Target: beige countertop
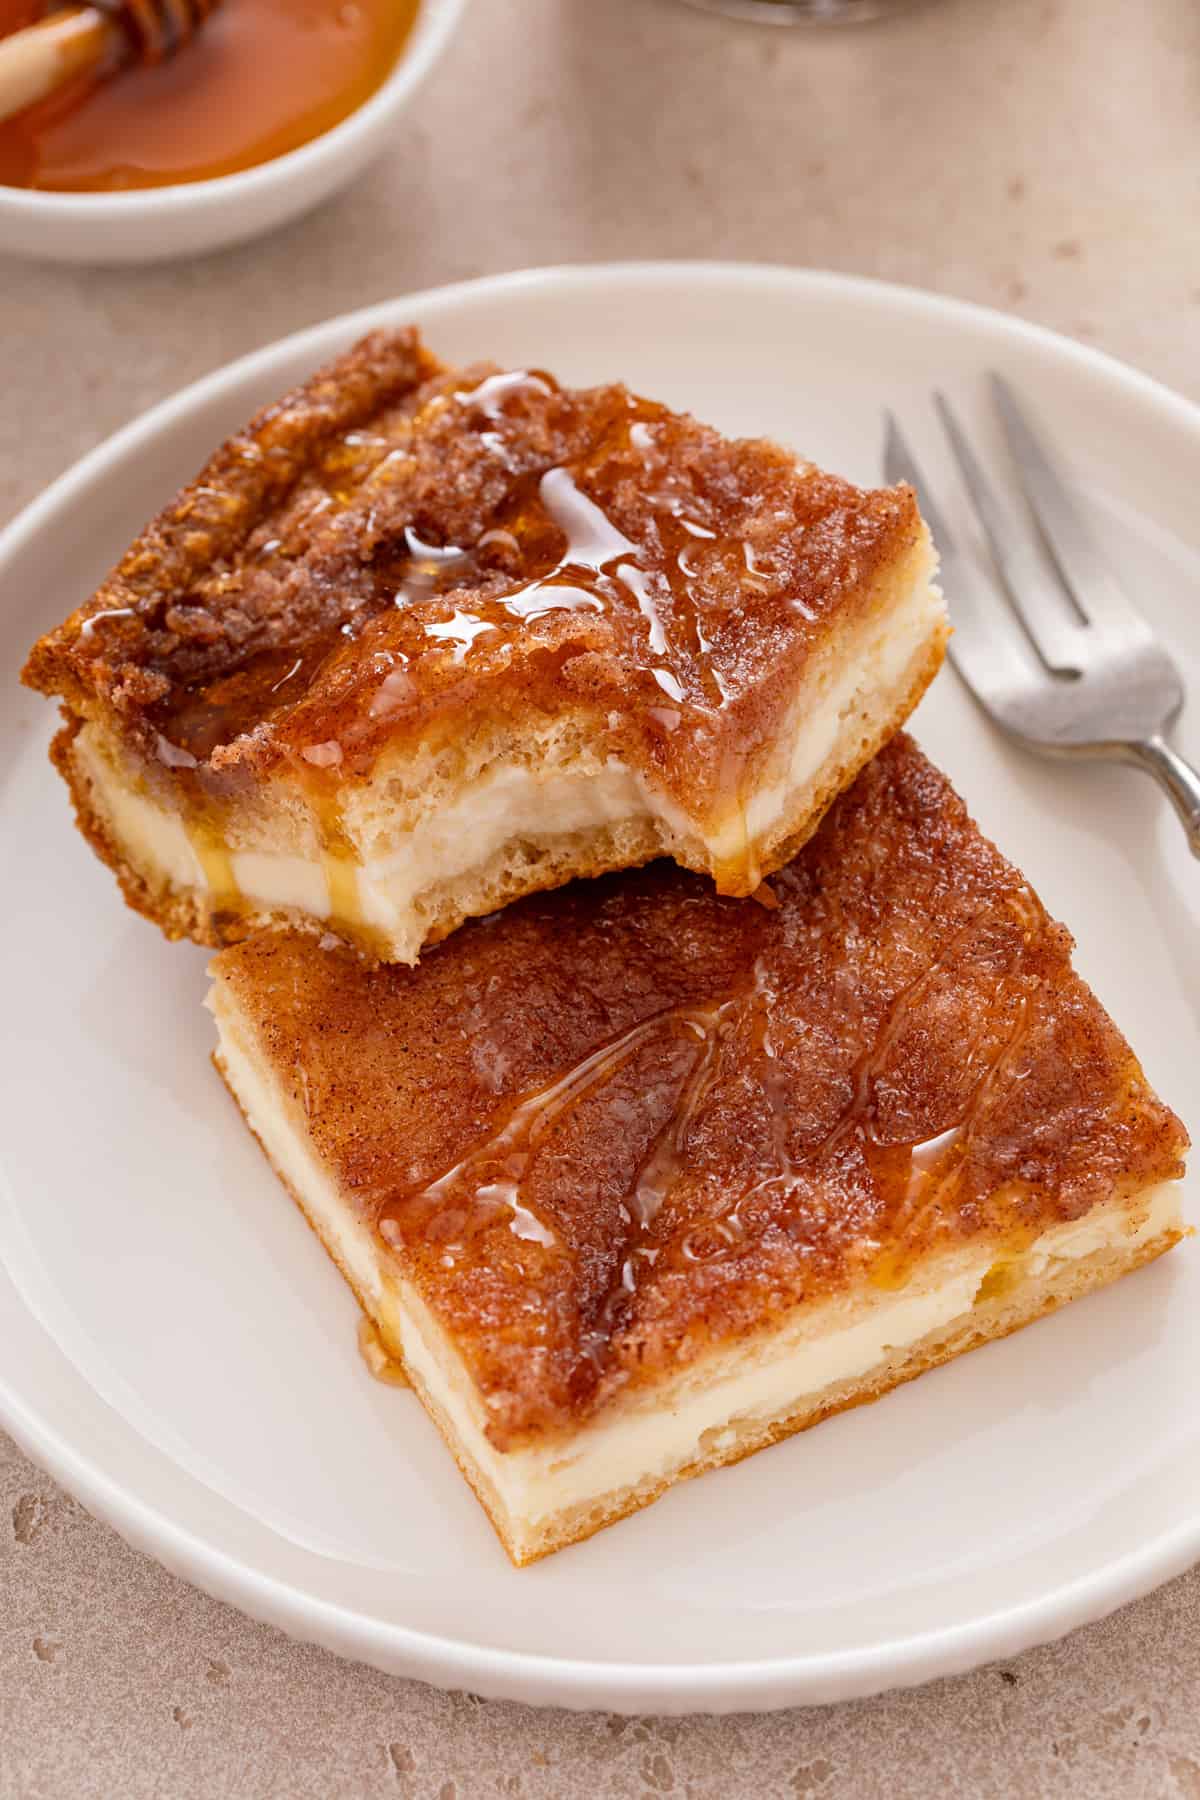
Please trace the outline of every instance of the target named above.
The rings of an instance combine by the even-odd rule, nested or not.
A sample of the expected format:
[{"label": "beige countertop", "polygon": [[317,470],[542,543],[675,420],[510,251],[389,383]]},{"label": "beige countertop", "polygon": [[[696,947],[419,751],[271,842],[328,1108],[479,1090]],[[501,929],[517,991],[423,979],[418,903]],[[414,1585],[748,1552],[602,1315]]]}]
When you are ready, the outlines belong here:
[{"label": "beige countertop", "polygon": [[[836,267],[918,284],[1009,309],[1115,352],[1200,400],[1200,12],[1190,0],[938,0],[887,27],[819,36],[734,25],[658,0],[476,0],[462,32],[397,131],[392,151],[347,195],[269,241],[204,261],[143,271],[69,271],[0,260],[0,523],[91,445],[169,391],[253,347],[320,318],[410,289],[528,264],[630,257],[718,256]],[[174,1580],[90,1518],[0,1436],[0,1800],[91,1796],[370,1795],[470,1800],[477,1796],[855,1797],[1200,1796],[1200,1571],[1062,1643],[965,1678],[841,1707],[744,1719],[634,1720],[537,1712],[395,1680],[288,1641]]]}]

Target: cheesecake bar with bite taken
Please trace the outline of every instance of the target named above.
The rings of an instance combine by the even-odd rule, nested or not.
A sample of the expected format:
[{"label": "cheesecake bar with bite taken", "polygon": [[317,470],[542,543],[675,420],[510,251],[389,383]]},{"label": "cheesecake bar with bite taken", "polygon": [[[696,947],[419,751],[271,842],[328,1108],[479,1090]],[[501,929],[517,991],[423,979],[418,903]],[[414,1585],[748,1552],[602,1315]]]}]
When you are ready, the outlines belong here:
[{"label": "cheesecake bar with bite taken", "polygon": [[1150,1087],[1129,1045],[1070,965],[1071,941],[1019,874],[977,830],[947,782],[902,734],[861,773],[798,855],[763,887],[760,905],[718,897],[710,883],[667,863],[562,888],[469,924],[411,968],[377,966],[299,933],[268,933],[224,950],[213,962],[218,1067],[275,1168],[350,1283],[386,1351],[401,1364],[518,1565],[564,1547],[654,1500],[675,1482],[746,1456],[1109,1283],[1169,1249],[1182,1235],[1177,1183],[1188,1139]]},{"label": "cheesecake bar with bite taken", "polygon": [[732,440],[617,385],[572,390],[541,371],[443,367],[409,330],[375,334],[255,418],[144,531],[94,597],[33,648],[24,679],[63,701],[64,725],[52,748],[87,838],[117,872],[127,899],[169,933],[220,946],[267,924],[336,932],[375,958],[408,962],[463,921],[530,892],[667,855],[734,895],[748,894],[805,841],[832,800],[906,717],[941,661],[947,629],[930,542],[909,488],[865,492],[762,440]]}]

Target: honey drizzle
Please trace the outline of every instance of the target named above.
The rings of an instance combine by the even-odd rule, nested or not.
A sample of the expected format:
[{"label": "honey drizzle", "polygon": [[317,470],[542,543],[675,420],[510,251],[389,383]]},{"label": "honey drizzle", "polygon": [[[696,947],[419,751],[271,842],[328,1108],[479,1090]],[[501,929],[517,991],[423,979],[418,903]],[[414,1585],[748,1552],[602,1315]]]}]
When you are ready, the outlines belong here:
[{"label": "honey drizzle", "polygon": [[[689,1064],[707,1043],[709,1031],[728,1011],[727,1004],[715,1007],[679,1006],[665,1009],[610,1039],[555,1080],[520,1097],[509,1110],[501,1126],[454,1165],[426,1186],[388,1201],[379,1214],[378,1229],[389,1243],[403,1239],[402,1221],[429,1220],[450,1202],[468,1231],[479,1230],[508,1214],[510,1227],[519,1238],[541,1242],[545,1248],[558,1248],[558,1234],[521,1199],[522,1187],[546,1132],[590,1093],[616,1076],[645,1044],[661,1033],[677,1036],[684,1045]],[[480,1205],[473,1227],[465,1208]],[[649,1187],[643,1202],[652,1218]]]},{"label": "honey drizzle", "polygon": [[359,926],[363,923],[359,889],[358,862],[345,855],[325,849],[322,853],[322,865],[329,896],[329,922],[335,927],[340,924],[353,927]]},{"label": "honey drizzle", "polygon": [[[718,1076],[722,1050],[750,1030],[752,1055],[767,1065],[762,1086],[772,1110],[771,1142],[776,1166],[745,1191],[758,1192],[771,1181],[790,1180],[795,1172],[786,1151],[785,1097],[770,1042],[763,965],[756,961],[752,986],[720,1002],[668,1007],[611,1038],[554,1081],[518,1098],[497,1129],[449,1170],[422,1188],[389,1200],[379,1213],[378,1228],[387,1243],[399,1249],[409,1230],[443,1244],[443,1264],[451,1268],[464,1241],[505,1220],[516,1237],[537,1241],[554,1254],[566,1251],[551,1223],[536,1214],[521,1194],[549,1129],[626,1067],[642,1048],[666,1032],[683,1051],[669,1078],[681,1084],[673,1112],[655,1134],[638,1167],[621,1212],[626,1234],[618,1277],[596,1307],[596,1325],[582,1336],[582,1355],[598,1366],[609,1334],[636,1288],[640,1268],[654,1265],[662,1248],[653,1242],[655,1219],[687,1164],[687,1138]],[[721,1253],[745,1235],[734,1203],[720,1219],[705,1222]],[[715,1251],[698,1247],[694,1231],[683,1242],[684,1259],[705,1261]]]},{"label": "honey drizzle", "polygon": [[1011,912],[1023,928],[1021,944],[1023,953],[1045,925],[1045,915],[1032,891],[1023,885],[976,915],[953,935],[933,962],[894,999],[877,1040],[856,1071],[852,1107],[830,1134],[825,1149],[834,1149],[851,1132],[856,1133],[877,1185],[891,1192],[887,1224],[892,1243],[880,1251],[870,1274],[876,1285],[890,1289],[901,1287],[909,1277],[923,1229],[951,1193],[987,1099],[1027,1038],[1029,1026],[1029,997],[1024,991],[1009,992],[1020,967],[1020,958],[999,975],[992,994],[992,1010],[1011,1000],[1012,1021],[1000,1044],[978,1075],[960,1117],[929,1139],[906,1145],[887,1145],[878,1138],[873,1111],[873,1089],[886,1064],[886,1058],[919,999],[965,941],[997,914]]},{"label": "honey drizzle", "polygon": [[336,794],[315,783],[310,787],[310,802],[317,822],[321,862],[329,899],[329,923],[334,930],[341,926],[359,929],[364,924],[359,883],[359,860],[346,830]]},{"label": "honey drizzle", "polygon": [[947,941],[937,955],[891,1002],[880,1030],[869,1052],[860,1061],[853,1075],[854,1091],[851,1106],[831,1131],[822,1148],[830,1150],[863,1121],[871,1122],[872,1090],[892,1048],[915,1005],[939,974],[947,967],[960,947],[998,913],[1013,912],[1024,928],[1023,946],[1027,947],[1045,919],[1039,904],[1029,888],[1021,887],[988,906],[967,920]]},{"label": "honey drizzle", "polygon": [[[684,640],[682,647],[697,670],[706,698],[700,710],[719,711],[727,699],[719,678],[708,659],[711,651],[689,581],[676,582],[641,565],[637,548],[580,484],[614,454],[631,447],[654,473],[653,438],[649,428],[660,410],[634,396],[625,397],[625,414],[578,465],[549,468],[537,478],[536,493],[517,498],[513,523],[517,544],[549,521],[566,542],[556,564],[546,573],[490,605],[526,620],[555,609],[586,607],[611,616],[614,610],[614,583],[623,586],[646,625],[646,667],[659,678],[676,679],[673,670],[660,666],[671,645],[654,589],[657,581],[666,580]],[[455,396],[464,409],[481,411],[492,425],[503,427],[510,399],[560,392],[557,382],[544,372],[519,370],[494,376]],[[684,501],[658,494],[655,498],[656,523],[665,540],[707,538],[717,543],[716,534],[686,517]],[[489,434],[498,448],[503,445],[503,430]],[[674,550],[677,566],[684,552]],[[544,605],[538,598],[550,590]]]},{"label": "honey drizzle", "polygon": [[[336,795],[316,782],[309,783],[309,798],[317,827],[319,856],[328,896],[330,926],[352,928],[361,937],[365,926],[359,883],[360,862],[345,829]],[[180,817],[204,877],[210,909],[214,915],[243,910],[255,900],[241,890],[233,868],[233,854],[214,813],[212,803],[189,770],[181,768],[178,773],[191,789],[190,806]]]},{"label": "honey drizzle", "polygon": [[[540,509],[566,540],[559,562],[548,574],[470,616],[480,634],[495,609],[531,619],[553,610],[587,608],[612,616],[617,582],[627,591],[646,627],[646,644],[640,660],[670,700],[714,721],[728,706],[728,694],[713,662],[694,585],[701,575],[694,558],[700,554],[727,555],[733,543],[691,518],[685,501],[659,492],[654,496],[657,532],[680,579],[641,567],[636,547],[582,488],[579,482],[616,450],[634,448],[651,476],[662,475],[651,426],[659,415],[653,406],[629,395],[626,415],[577,468],[555,467],[539,477],[537,498]],[[747,805],[752,749],[729,743],[723,750],[716,786],[718,823],[736,822],[737,844],[732,853],[720,859],[714,871],[721,892],[751,892],[761,881],[761,867],[754,854]],[[558,391],[550,376],[518,371],[492,378],[457,397],[463,406],[480,408],[494,425],[502,425],[508,400],[531,391]],[[688,697],[670,663],[670,637],[655,586],[665,580],[670,597],[672,628],[699,682],[704,698]],[[737,540],[746,585],[761,593],[769,586],[749,544]],[[459,656],[470,654],[467,640]]]},{"label": "honey drizzle", "polygon": [[357,1331],[357,1344],[362,1359],[372,1377],[386,1385],[396,1387],[411,1387],[403,1361],[394,1355],[385,1345],[377,1327],[371,1318],[364,1314],[359,1319]]},{"label": "honey drizzle", "polygon": [[[475,612],[461,612],[462,638],[437,620],[427,630],[434,640],[449,638],[465,654],[488,627],[533,620],[553,611],[592,611],[612,617],[634,611],[646,628],[643,665],[673,699],[683,702],[683,689],[669,663],[671,644],[661,602],[670,594],[674,630],[704,695],[687,701],[694,710],[716,718],[729,700],[714,665],[687,561],[688,545],[723,555],[734,547],[744,563],[750,548],[735,538],[723,538],[688,516],[689,500],[660,493],[651,499],[665,554],[682,579],[641,567],[638,549],[580,484],[619,450],[634,447],[653,476],[658,470],[650,427],[662,409],[626,395],[623,414],[579,463],[519,477],[507,504],[509,523],[489,529],[471,546],[426,543],[410,523],[402,529],[403,547],[379,546],[372,565],[377,592],[361,617],[331,627],[310,643],[258,651],[233,673],[196,687],[160,713],[158,724],[168,742],[201,758],[261,722],[266,698],[272,708],[287,706],[302,696],[362,623],[381,612],[472,587],[504,571],[491,553],[503,545],[510,555],[551,558],[547,571],[498,596],[480,596]],[[352,429],[322,451],[315,473],[322,486],[299,522],[307,528],[314,514],[331,506],[365,508],[391,460],[406,453],[388,438]],[[558,383],[540,371],[519,370],[487,378],[472,389],[436,395],[430,405],[458,404],[503,427],[510,403],[525,393],[558,393]],[[300,555],[304,544],[274,537],[260,547],[258,559]],[[129,608],[89,620],[86,631]],[[547,549],[551,533],[563,543],[557,554]]]},{"label": "honey drizzle", "polygon": [[[1028,1028],[1028,1000],[1023,996],[1018,1000],[1016,1023],[973,1092],[962,1123],[916,1145],[907,1146],[908,1171],[902,1200],[889,1216],[888,1225],[893,1242],[881,1250],[871,1269],[873,1284],[893,1291],[907,1283],[919,1248],[922,1230],[952,1191],[955,1179],[966,1157],[974,1127],[987,1096],[1024,1041]],[[1032,1238],[1033,1230],[1014,1233],[1006,1251],[1010,1254]]]},{"label": "honey drizzle", "polygon": [[[442,1243],[448,1267],[465,1241],[506,1220],[515,1235],[557,1254],[566,1250],[552,1224],[531,1208],[527,1189],[533,1165],[550,1129],[615,1077],[659,1034],[672,1035],[684,1053],[670,1074],[679,1085],[675,1107],[646,1150],[621,1208],[626,1234],[618,1277],[597,1308],[595,1325],[584,1333],[583,1355],[597,1363],[644,1267],[653,1266],[663,1247],[654,1241],[656,1219],[688,1163],[688,1138],[720,1073],[722,1049],[734,1046],[740,1065],[753,1068],[767,1107],[769,1134],[765,1163],[715,1215],[699,1219],[675,1248],[686,1263],[728,1255],[747,1240],[746,1205],[806,1183],[847,1143],[856,1144],[887,1207],[888,1244],[874,1257],[869,1276],[880,1287],[899,1287],[908,1279],[923,1227],[954,1186],[989,1095],[1012,1064],[1029,1032],[1028,992],[1010,985],[1019,974],[1024,951],[1042,928],[1045,916],[1032,892],[1022,887],[970,919],[915,978],[894,997],[870,1046],[853,1069],[851,1100],[821,1141],[794,1155],[789,1142],[790,1088],[772,1040],[770,972],[759,956],[750,986],[719,1002],[667,1007],[603,1043],[553,1081],[518,1097],[489,1135],[434,1181],[385,1203],[377,1225],[386,1242],[399,1249],[409,1234]],[[921,998],[967,939],[1007,910],[1024,926],[1020,952],[997,977],[991,1010],[1011,999],[1012,1022],[974,1081],[958,1118],[929,1139],[893,1145],[879,1139],[874,1094],[892,1049]]]},{"label": "honey drizzle", "polygon": [[240,907],[243,898],[234,874],[231,854],[222,834],[203,813],[193,812],[182,817],[189,840],[202,870],[212,912],[218,914],[235,911]]},{"label": "honey drizzle", "polygon": [[697,1041],[692,1054],[692,1065],[674,1113],[657,1137],[638,1171],[630,1205],[631,1221],[642,1234],[648,1232],[684,1165],[687,1132],[695,1120],[714,1081],[722,1038],[732,1023],[738,1022],[746,1004],[743,996],[709,1009],[693,1010],[680,1014],[681,1022],[694,1032]]},{"label": "honey drizzle", "polygon": [[762,866],[754,852],[749,823],[747,794],[750,772],[750,755],[744,748],[731,741],[724,747],[716,790],[726,803],[724,821],[734,821],[736,832],[736,847],[733,853],[714,860],[714,877],[719,893],[752,894],[762,883]]},{"label": "honey drizzle", "polygon": [[[693,493],[670,488],[666,459],[656,447],[655,427],[666,415],[652,403],[627,394],[618,400],[587,453],[573,462],[518,474],[492,528],[471,545],[429,543],[410,521],[396,540],[377,545],[368,572],[374,590],[361,596],[361,611],[306,643],[256,652],[236,671],[181,695],[154,721],[170,751],[201,758],[303,698],[373,618],[447,595],[454,597],[451,615],[424,622],[424,636],[466,665],[478,643],[555,613],[594,614],[616,623],[633,657],[671,704],[646,709],[666,736],[677,730],[686,711],[714,739],[713,788],[705,806],[712,831],[733,839],[713,867],[720,892],[751,893],[762,879],[747,809],[756,746],[721,725],[730,700],[713,658],[701,600],[705,558],[734,559],[750,588],[770,581],[747,542],[714,530],[693,515],[702,504]],[[368,511],[390,463],[408,452],[390,436],[352,429],[323,450],[315,471],[319,492],[300,520],[332,505]],[[489,376],[472,387],[438,391],[428,407],[458,406],[485,426],[486,448],[508,463],[506,429],[516,430],[532,398],[540,404],[561,392],[553,377],[535,369]],[[613,459],[629,451],[640,460],[663,566],[644,567],[638,548],[587,489],[602,483]],[[332,919],[362,924],[357,864],[335,811],[321,809],[322,858]],[[353,741],[345,731],[346,742],[303,745],[298,754],[319,766],[338,763]],[[223,895],[237,897],[231,873],[205,844],[205,867]],[[545,571],[498,593],[494,584],[511,578],[513,561]],[[365,703],[368,721],[391,710],[391,692],[379,689]],[[300,555],[302,546],[275,537],[261,547],[261,556]]]}]

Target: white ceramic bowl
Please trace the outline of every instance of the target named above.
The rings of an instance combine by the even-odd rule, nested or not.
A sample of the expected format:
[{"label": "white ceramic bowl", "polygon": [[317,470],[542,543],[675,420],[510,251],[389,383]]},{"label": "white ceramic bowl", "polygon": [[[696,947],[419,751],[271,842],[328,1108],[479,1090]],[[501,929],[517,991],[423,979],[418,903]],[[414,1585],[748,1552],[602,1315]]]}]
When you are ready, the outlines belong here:
[{"label": "white ceramic bowl", "polygon": [[244,241],[268,231],[312,207],[349,182],[381,148],[391,127],[451,36],[466,0],[423,0],[411,36],[392,72],[370,98],[336,127],[295,150],[245,171],[210,180],[118,193],[62,193],[0,187],[0,251],[61,262],[110,263],[148,262],[202,253]]}]

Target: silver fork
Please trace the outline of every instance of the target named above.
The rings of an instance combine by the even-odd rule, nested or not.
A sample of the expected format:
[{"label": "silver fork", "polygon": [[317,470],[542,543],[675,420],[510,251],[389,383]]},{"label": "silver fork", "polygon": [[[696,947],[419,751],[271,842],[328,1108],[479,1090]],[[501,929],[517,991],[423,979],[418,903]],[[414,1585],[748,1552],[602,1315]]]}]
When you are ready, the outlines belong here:
[{"label": "silver fork", "polygon": [[1184,686],[1174,662],[1114,580],[1045,445],[1036,437],[1006,380],[992,373],[990,383],[1008,446],[1050,558],[1041,551],[1031,525],[1015,515],[994,488],[945,398],[935,394],[935,403],[1015,617],[998,601],[985,575],[959,550],[893,414],[886,414],[885,468],[888,480],[912,483],[941,556],[942,577],[955,629],[949,653],[956,669],[979,703],[1002,729],[1038,752],[1054,756],[1104,758],[1136,764],[1161,783],[1184,827],[1192,853],[1200,858],[1200,775],[1165,739],[1184,702]]}]

